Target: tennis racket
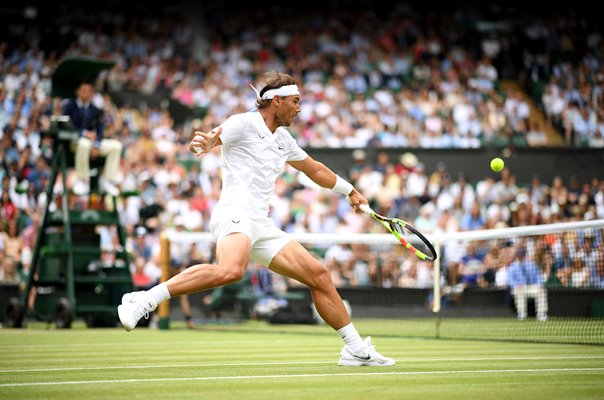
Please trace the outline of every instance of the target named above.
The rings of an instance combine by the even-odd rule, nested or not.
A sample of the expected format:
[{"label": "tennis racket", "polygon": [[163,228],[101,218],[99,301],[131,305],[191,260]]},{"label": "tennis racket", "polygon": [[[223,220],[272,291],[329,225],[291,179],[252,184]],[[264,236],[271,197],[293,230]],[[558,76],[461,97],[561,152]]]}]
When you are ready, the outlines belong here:
[{"label": "tennis racket", "polygon": [[378,214],[365,204],[361,204],[359,208],[364,212],[372,216],[377,221],[381,223],[386,229],[389,232],[397,238],[403,246],[404,246],[416,256],[422,260],[429,261],[433,261],[437,259],[437,254],[429,240],[425,237],[411,225],[404,221],[396,218],[389,218]]}]

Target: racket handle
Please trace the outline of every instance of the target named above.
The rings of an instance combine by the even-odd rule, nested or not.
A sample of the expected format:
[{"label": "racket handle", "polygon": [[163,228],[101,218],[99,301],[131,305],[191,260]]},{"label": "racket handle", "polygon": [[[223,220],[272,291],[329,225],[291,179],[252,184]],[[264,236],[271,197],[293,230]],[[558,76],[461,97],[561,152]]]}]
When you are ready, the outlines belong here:
[{"label": "racket handle", "polygon": [[366,204],[361,204],[359,207],[361,210],[362,211],[369,214],[373,213],[373,210]]}]

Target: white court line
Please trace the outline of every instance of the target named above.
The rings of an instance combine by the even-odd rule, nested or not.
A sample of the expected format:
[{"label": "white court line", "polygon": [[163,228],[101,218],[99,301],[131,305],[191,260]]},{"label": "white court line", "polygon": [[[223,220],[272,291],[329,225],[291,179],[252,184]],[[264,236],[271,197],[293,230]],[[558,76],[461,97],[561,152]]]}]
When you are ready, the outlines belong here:
[{"label": "white court line", "polygon": [[0,387],[54,386],[63,385],[78,385],[128,383],[169,382],[186,381],[207,381],[230,380],[282,379],[299,378],[312,378],[362,376],[368,377],[373,376],[434,375],[477,374],[525,373],[574,372],[587,372],[604,371],[604,368],[561,368],[539,369],[516,369],[508,370],[504,369],[488,370],[448,370],[438,371],[413,371],[362,373],[333,373],[319,374],[265,375],[231,376],[215,376],[201,377],[179,378],[150,378],[134,379],[100,380],[49,382],[12,383],[0,384]]},{"label": "white court line", "polygon": [[[2,344],[2,349],[10,350],[27,349],[53,349],[77,348],[101,347],[132,346],[133,342],[98,342],[94,343],[71,343],[63,344],[59,346],[55,344]],[[172,346],[195,345],[199,345],[199,341],[178,341],[176,342],[171,342],[168,344]],[[266,340],[247,340],[243,343],[241,343],[241,347],[251,344],[266,344]],[[166,342],[161,341],[145,342],[145,346],[166,346]],[[204,341],[204,344],[210,345],[219,344],[224,344],[224,341]],[[271,343],[281,343],[286,344],[292,342],[287,340],[276,340]],[[228,344],[231,345],[236,346],[238,343],[233,342]]]},{"label": "white court line", "polygon": [[[123,366],[74,367],[41,368],[23,369],[12,369],[0,370],[0,373],[39,372],[77,371],[98,370],[144,369],[179,368],[203,367],[254,366],[289,365],[305,365],[328,364],[335,363],[334,359],[327,361],[309,361],[287,362],[249,362],[217,363],[176,364],[143,365]],[[396,361],[400,363],[413,362],[434,362],[457,361],[489,361],[548,360],[581,360],[604,359],[604,356],[549,356],[527,357],[489,357],[467,358],[417,358],[397,359]]]}]

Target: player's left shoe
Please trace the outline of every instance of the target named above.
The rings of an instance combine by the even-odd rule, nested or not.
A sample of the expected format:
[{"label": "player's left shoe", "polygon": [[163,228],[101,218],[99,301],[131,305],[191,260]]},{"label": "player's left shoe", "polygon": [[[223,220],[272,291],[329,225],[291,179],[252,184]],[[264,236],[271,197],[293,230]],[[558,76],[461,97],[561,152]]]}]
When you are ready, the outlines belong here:
[{"label": "player's left shoe", "polygon": [[343,366],[378,366],[382,367],[395,365],[395,360],[391,358],[384,356],[376,351],[369,335],[364,341],[365,345],[365,354],[354,354],[345,344],[340,354],[340,359],[338,365]]},{"label": "player's left shoe", "polygon": [[122,304],[118,306],[118,315],[123,327],[127,331],[132,331],[142,317],[149,318],[149,313],[155,310],[158,304],[144,291],[126,293],[122,298]]}]

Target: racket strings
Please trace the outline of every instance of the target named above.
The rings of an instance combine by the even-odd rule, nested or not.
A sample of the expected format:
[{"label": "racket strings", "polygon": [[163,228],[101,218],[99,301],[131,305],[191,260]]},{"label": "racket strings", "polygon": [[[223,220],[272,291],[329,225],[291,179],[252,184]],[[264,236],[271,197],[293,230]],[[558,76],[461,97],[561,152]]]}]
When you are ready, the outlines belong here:
[{"label": "racket strings", "polygon": [[433,257],[434,253],[430,247],[412,230],[408,228],[406,224],[401,223],[400,221],[395,220],[390,222],[391,229],[396,231],[402,238],[410,244],[417,250],[428,256]]}]

